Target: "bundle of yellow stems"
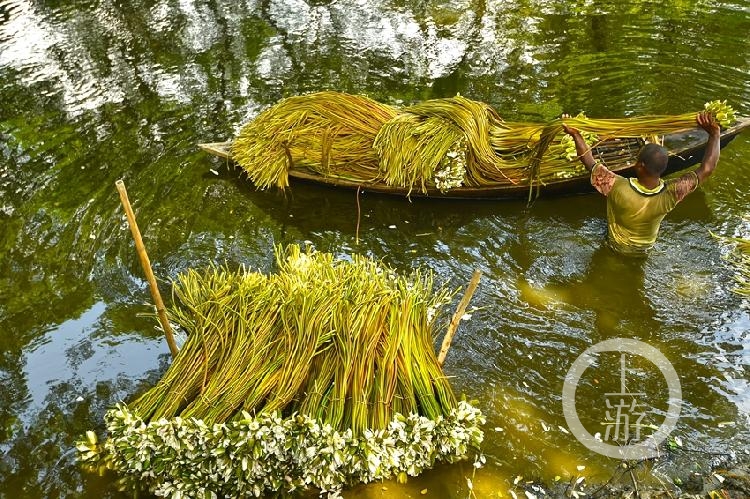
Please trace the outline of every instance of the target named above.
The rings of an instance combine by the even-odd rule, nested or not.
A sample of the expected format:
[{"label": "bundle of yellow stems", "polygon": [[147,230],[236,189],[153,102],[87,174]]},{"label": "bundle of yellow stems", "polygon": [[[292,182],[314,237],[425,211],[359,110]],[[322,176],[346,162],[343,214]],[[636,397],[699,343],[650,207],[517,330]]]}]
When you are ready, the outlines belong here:
[{"label": "bundle of yellow stems", "polygon": [[750,239],[741,239],[737,241],[737,248],[735,258],[735,262],[738,268],[738,272],[736,279],[738,283],[737,292],[746,296],[750,296]]},{"label": "bundle of yellow stems", "polygon": [[344,177],[364,181],[374,180],[378,177],[379,159],[372,146],[376,136],[383,124],[399,113],[394,107],[381,104],[366,97],[333,92],[321,92],[313,94],[287,98],[258,115],[254,120],[244,126],[232,145],[232,156],[244,169],[253,183],[260,188],[275,186],[281,188],[288,186],[288,170],[293,167],[306,167],[323,175]]},{"label": "bundle of yellow stems", "polygon": [[729,237],[715,236],[732,247],[731,251],[727,254],[726,259],[734,266],[736,271],[734,276],[736,283],[734,290],[737,294],[750,297],[750,238],[736,237]]},{"label": "bundle of yellow stems", "polygon": [[[511,122],[503,120],[491,106],[459,96],[430,100],[400,109],[378,103],[366,97],[333,92],[322,92],[286,99],[265,111],[243,128],[232,147],[232,155],[259,188],[288,186],[288,171],[293,168],[307,168],[324,176],[335,177],[361,182],[380,182],[423,192],[436,187],[443,191],[460,186],[542,185],[554,179],[584,174],[559,119],[546,123]],[[616,119],[593,119],[580,115],[564,122],[585,132],[592,147],[615,138],[647,138],[695,128],[696,112],[682,114]],[[735,121],[734,110],[724,102],[712,101],[705,106],[725,127]]]},{"label": "bundle of yellow stems", "polygon": [[179,416],[197,418],[209,424],[226,421],[245,411],[251,413],[268,412],[297,413],[307,415],[340,430],[351,429],[356,436],[366,429],[383,429],[396,413],[417,413],[433,419],[447,415],[457,404],[433,350],[433,322],[436,310],[450,297],[445,291],[433,292],[432,277],[418,272],[408,278],[399,276],[378,262],[354,255],[352,262],[334,262],[331,254],[301,251],[296,245],[277,252],[278,273],[267,275],[243,270],[211,269],[201,274],[193,270],[181,275],[174,289],[176,305],[169,310],[170,319],[188,332],[188,341],[158,384],[129,405],[145,421]]}]

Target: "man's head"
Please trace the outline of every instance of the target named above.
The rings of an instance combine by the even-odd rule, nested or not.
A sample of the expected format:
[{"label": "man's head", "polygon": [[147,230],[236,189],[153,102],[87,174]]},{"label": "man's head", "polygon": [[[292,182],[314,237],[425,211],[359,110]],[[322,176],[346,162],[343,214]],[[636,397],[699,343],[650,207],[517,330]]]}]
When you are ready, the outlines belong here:
[{"label": "man's head", "polygon": [[660,176],[666,169],[668,161],[668,153],[667,149],[657,144],[649,143],[642,147],[638,156],[638,162],[650,176]]}]

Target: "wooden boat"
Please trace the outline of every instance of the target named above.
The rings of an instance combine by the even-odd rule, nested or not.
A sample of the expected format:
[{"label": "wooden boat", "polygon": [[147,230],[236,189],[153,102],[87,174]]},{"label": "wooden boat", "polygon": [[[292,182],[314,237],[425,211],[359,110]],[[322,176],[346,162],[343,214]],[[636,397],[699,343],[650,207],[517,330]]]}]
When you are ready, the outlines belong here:
[{"label": "wooden boat", "polygon": [[[289,177],[294,180],[310,182],[326,185],[394,195],[448,199],[499,199],[528,198],[530,188],[528,184],[508,184],[477,187],[456,187],[444,192],[434,188],[427,188],[426,192],[374,182],[362,182],[334,176],[324,176],[309,169],[296,167],[289,170]],[[664,146],[669,150],[670,158],[665,175],[682,170],[700,162],[704,154],[708,136],[704,131],[696,128],[691,130],[670,134],[664,136]],[[633,176],[632,168],[636,161],[638,152],[643,143],[642,139],[611,139],[603,142],[594,148],[594,155],[614,171],[624,176]],[[587,173],[583,173],[579,176],[551,180],[539,186],[539,195],[544,196],[584,193],[593,191]],[[750,118],[740,118],[734,125],[722,131],[720,141],[722,149],[745,129],[750,127]],[[199,144],[200,148],[209,153],[227,159],[231,159],[231,141]]]}]

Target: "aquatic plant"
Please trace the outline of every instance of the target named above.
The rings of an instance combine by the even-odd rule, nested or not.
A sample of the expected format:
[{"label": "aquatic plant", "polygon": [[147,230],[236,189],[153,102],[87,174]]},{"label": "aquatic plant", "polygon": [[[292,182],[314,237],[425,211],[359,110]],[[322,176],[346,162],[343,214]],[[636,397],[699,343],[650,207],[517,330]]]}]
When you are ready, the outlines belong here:
[{"label": "aquatic plant", "polygon": [[251,181],[260,188],[274,186],[282,188],[288,186],[288,170],[293,166],[302,166],[327,176],[334,177],[354,178],[361,181],[374,181],[379,175],[379,160],[373,146],[376,135],[384,123],[397,116],[397,109],[362,96],[331,92],[320,92],[312,94],[290,97],[265,110],[242,128],[232,145],[232,158],[242,166]]},{"label": "aquatic plant", "polygon": [[158,384],[139,397],[106,413],[108,438],[101,444],[91,435],[78,444],[79,458],[90,466],[114,469],[124,478],[171,497],[241,496],[311,487],[334,493],[346,485],[404,474],[415,475],[436,462],[461,459],[482,442],[482,413],[465,401],[457,402],[435,355],[433,343],[437,313],[452,295],[445,290],[434,290],[431,274],[418,271],[404,278],[380,262],[355,255],[348,261],[335,261],[332,255],[291,246],[276,251],[277,272],[268,275],[243,269],[212,268],[202,272],[190,270],[179,276],[174,286],[174,304],[169,311],[170,320],[187,333],[187,340]]},{"label": "aquatic plant", "polygon": [[727,127],[732,125],[737,120],[735,110],[725,101],[715,100],[705,103],[704,109],[712,113],[722,127]]},{"label": "aquatic plant", "polygon": [[115,469],[126,485],[149,489],[159,496],[177,498],[258,497],[269,492],[291,492],[315,487],[323,495],[335,497],[346,484],[365,483],[400,476],[415,476],[439,461],[450,462],[463,459],[482,442],[483,435],[479,427],[484,421],[480,411],[462,400],[447,415],[433,420],[413,413],[406,416],[397,413],[383,430],[367,430],[357,437],[351,430],[341,431],[308,416],[295,414],[283,418],[280,413],[263,413],[253,416],[244,411],[239,419],[209,425],[197,418],[160,418],[146,423],[123,404],[105,415],[109,437],[101,444],[93,435],[78,444],[79,459],[88,467]]},{"label": "aquatic plant", "polygon": [[738,283],[736,290],[739,293],[745,296],[750,296],[750,239],[740,239],[737,243],[734,259],[738,269],[738,274],[735,276]]},{"label": "aquatic plant", "polygon": [[[442,170],[438,167],[447,155],[449,159],[460,158],[461,167],[465,172],[463,183],[450,182],[446,184],[443,177],[437,176],[444,189],[452,186],[473,185],[483,176],[483,172],[495,170],[499,164],[496,154],[488,140],[491,128],[502,125],[502,119],[491,106],[458,96],[450,98],[429,100],[403,109],[396,117],[385,123],[376,136],[373,146],[378,154],[383,179],[386,184],[419,189],[424,192],[428,186],[436,186],[435,174]],[[508,177],[503,173],[502,178]]]},{"label": "aquatic plant", "polygon": [[736,284],[734,291],[738,294],[750,297],[750,238],[736,237],[724,237],[716,236],[725,243],[731,246],[731,251],[724,257],[736,268],[735,277]]},{"label": "aquatic plant", "polygon": [[[330,178],[340,178],[363,183],[378,182],[424,192],[434,187],[443,192],[461,186],[476,187],[522,185],[539,186],[556,179],[581,175],[582,169],[569,138],[563,131],[561,118],[545,123],[507,122],[489,105],[459,96],[429,100],[403,108],[384,105],[365,97],[333,92],[321,92],[286,99],[266,110],[244,126],[232,145],[232,156],[259,188],[288,186],[288,171],[293,168],[305,168]],[[696,128],[696,112],[677,115],[648,116],[618,119],[592,119],[581,114],[565,122],[579,129],[600,159],[613,168],[628,166],[641,144],[666,134]],[[711,101],[704,106],[727,128],[737,119],[734,110],[724,101]]]}]

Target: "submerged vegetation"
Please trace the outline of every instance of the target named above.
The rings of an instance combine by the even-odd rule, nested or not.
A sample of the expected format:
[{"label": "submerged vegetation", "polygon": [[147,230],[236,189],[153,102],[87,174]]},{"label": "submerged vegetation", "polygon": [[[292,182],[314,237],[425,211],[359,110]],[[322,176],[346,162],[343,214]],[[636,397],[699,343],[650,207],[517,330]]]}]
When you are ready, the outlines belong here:
[{"label": "submerged vegetation", "polygon": [[[288,171],[293,168],[306,168],[327,177],[351,180],[364,183],[377,182],[424,192],[431,188],[444,191],[461,186],[478,187],[517,185],[539,186],[556,179],[581,175],[582,169],[559,118],[548,123],[509,122],[504,120],[492,106],[460,96],[430,100],[403,108],[385,105],[365,97],[328,91],[288,98],[266,110],[244,126],[232,145],[232,156],[247,173],[251,181],[260,188],[288,186]],[[695,128],[696,112],[671,116],[650,116],[621,119],[591,119],[581,114],[565,122],[581,130],[592,148],[612,168],[627,166],[637,152],[637,147],[625,150],[619,140],[634,139],[636,146],[665,134]],[[723,101],[712,101],[705,105],[726,128],[736,120],[734,110]]]},{"label": "submerged vegetation", "polygon": [[736,278],[738,282],[737,292],[743,295],[750,297],[750,239],[742,239],[737,242],[737,248],[735,256],[735,261],[738,268],[738,274]]},{"label": "submerged vegetation", "polygon": [[78,447],[81,459],[90,466],[114,469],[125,478],[169,497],[257,496],[268,491],[290,491],[311,486],[333,494],[347,484],[417,473],[439,461],[462,459],[482,442],[482,414],[468,403],[457,401],[434,353],[433,340],[437,312],[452,296],[446,290],[433,290],[432,276],[417,271],[407,279],[378,262],[356,255],[349,261],[334,261],[333,256],[292,247],[277,250],[277,273],[267,275],[242,269],[213,268],[201,273],[191,270],[177,278],[170,318],[189,335],[177,357],[157,385],[130,403],[113,409],[106,414],[108,438],[100,444],[92,433]]},{"label": "submerged vegetation", "polygon": [[750,238],[736,237],[731,238],[725,237],[720,238],[727,243],[733,245],[731,252],[727,256],[727,260],[731,262],[736,268],[735,279],[737,283],[734,291],[742,296],[750,297]]}]

